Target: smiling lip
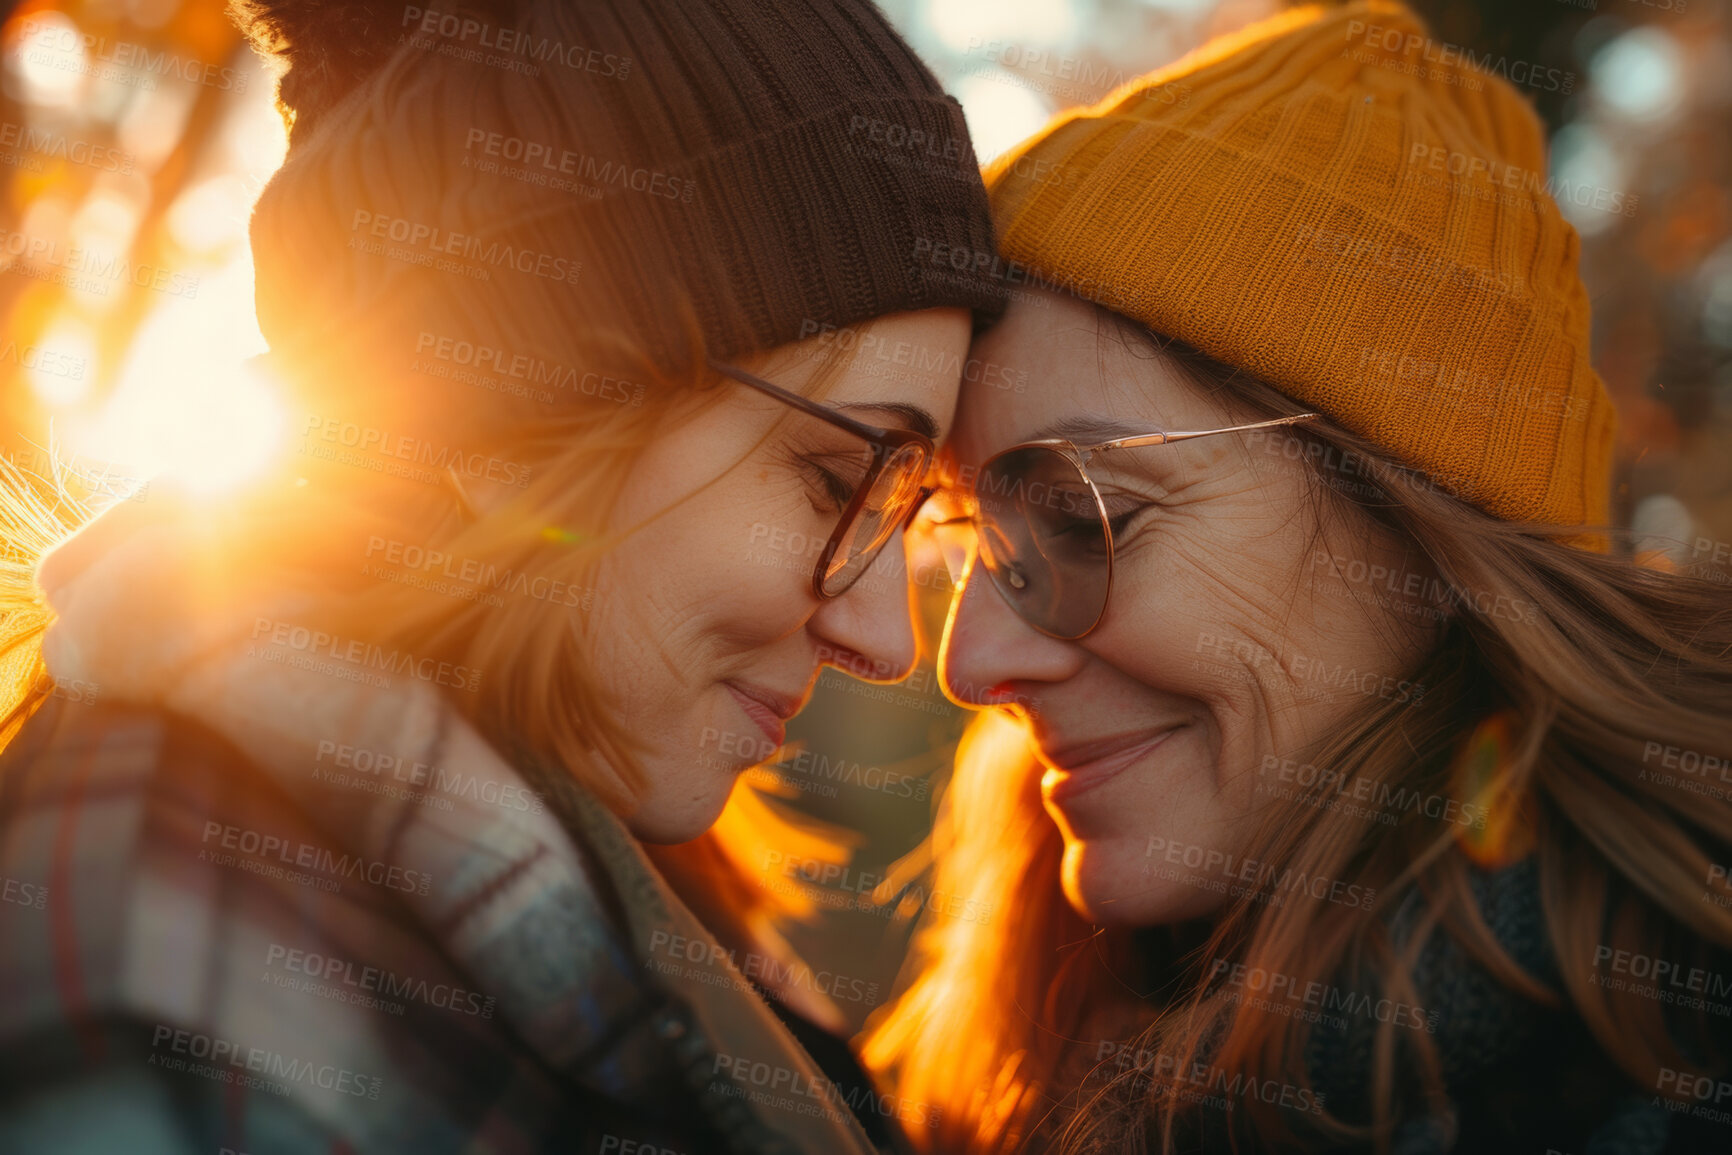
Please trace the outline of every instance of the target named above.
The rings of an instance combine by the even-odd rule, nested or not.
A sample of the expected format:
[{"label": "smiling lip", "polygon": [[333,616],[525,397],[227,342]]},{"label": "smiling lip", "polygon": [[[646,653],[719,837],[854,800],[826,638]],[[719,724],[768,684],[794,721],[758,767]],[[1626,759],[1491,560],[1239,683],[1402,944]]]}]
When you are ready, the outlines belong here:
[{"label": "smiling lip", "polygon": [[785,721],[799,711],[799,700],[763,687],[732,681],[723,683],[740,705],[742,710],[762,731],[768,739],[778,747],[785,743]]},{"label": "smiling lip", "polygon": [[1073,745],[1053,755],[1042,755],[1050,768],[1042,779],[1043,797],[1050,802],[1058,803],[1072,800],[1112,779],[1153,750],[1180,728],[1175,726],[1152,733],[1146,730]]}]

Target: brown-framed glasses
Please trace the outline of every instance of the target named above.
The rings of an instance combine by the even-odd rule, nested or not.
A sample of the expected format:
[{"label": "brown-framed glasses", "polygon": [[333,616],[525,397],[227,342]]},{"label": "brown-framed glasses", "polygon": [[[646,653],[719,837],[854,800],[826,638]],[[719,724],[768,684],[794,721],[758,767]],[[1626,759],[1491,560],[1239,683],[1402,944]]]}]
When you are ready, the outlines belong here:
[{"label": "brown-framed glasses", "polygon": [[836,409],[776,385],[738,367],[711,358],[707,364],[715,372],[863,439],[870,446],[871,458],[815,566],[811,585],[818,599],[839,597],[857,581],[899,529],[904,529],[934,490],[924,483],[937,450],[931,439],[916,431],[876,426],[856,419]]},{"label": "brown-framed glasses", "polygon": [[1204,431],[1154,432],[1081,446],[1062,438],[1039,439],[1010,447],[987,460],[963,492],[967,514],[950,520],[973,522],[979,557],[1001,597],[1024,621],[1046,635],[1066,640],[1077,640],[1095,630],[1105,615],[1113,580],[1114,531],[1111,517],[1087,466],[1095,454],[1224,434],[1290,426],[1318,419],[1321,413],[1304,414]]}]

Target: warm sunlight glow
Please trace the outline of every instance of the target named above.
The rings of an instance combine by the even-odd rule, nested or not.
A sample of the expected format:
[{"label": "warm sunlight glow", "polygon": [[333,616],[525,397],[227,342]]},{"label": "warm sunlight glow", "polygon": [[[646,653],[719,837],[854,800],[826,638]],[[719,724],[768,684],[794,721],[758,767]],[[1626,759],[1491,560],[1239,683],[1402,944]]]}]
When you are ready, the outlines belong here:
[{"label": "warm sunlight glow", "polygon": [[92,71],[78,25],[67,15],[53,11],[37,11],[8,25],[8,66],[23,90],[22,94],[27,103],[50,108],[67,108],[75,105],[84,88],[84,76]]},{"label": "warm sunlight glow", "polygon": [[14,354],[17,342],[6,341],[0,353],[0,361],[13,355],[24,368],[26,377],[33,391],[44,402],[51,405],[73,405],[87,396],[92,381],[97,350],[93,334],[88,327],[71,320],[63,320],[47,332],[40,343],[23,351],[21,355]]},{"label": "warm sunlight glow", "polygon": [[1040,128],[1049,118],[1053,110],[1051,102],[1011,71],[996,67],[964,77],[955,84],[956,94],[964,109],[976,155],[984,165]]},{"label": "warm sunlight glow", "polygon": [[[284,452],[286,427],[281,386],[245,359],[263,350],[256,326],[212,324],[211,311],[178,302],[160,306],[139,334],[110,400],[93,420],[62,425],[68,448],[80,457],[112,462],[124,473],[172,480],[192,492],[215,495],[263,473]],[[212,296],[224,295],[224,288],[211,284]]]}]

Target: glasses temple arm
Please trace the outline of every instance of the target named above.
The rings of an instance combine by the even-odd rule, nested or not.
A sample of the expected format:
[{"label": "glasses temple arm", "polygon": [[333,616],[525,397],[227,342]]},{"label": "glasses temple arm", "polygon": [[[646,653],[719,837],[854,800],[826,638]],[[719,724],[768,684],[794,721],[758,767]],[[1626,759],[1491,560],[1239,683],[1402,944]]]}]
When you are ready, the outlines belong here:
[{"label": "glasses temple arm", "polygon": [[884,428],[860,421],[804,396],[776,385],[736,367],[709,357],[707,362],[712,371],[764,393],[794,408],[844,429],[875,443],[881,443],[889,432]]},{"label": "glasses temple arm", "polygon": [[1240,432],[1294,425],[1319,419],[1324,415],[1317,413],[1306,413],[1286,417],[1211,430],[1195,431],[1159,432],[1113,440],[1083,447],[1088,453],[1158,444],[1228,433]]}]

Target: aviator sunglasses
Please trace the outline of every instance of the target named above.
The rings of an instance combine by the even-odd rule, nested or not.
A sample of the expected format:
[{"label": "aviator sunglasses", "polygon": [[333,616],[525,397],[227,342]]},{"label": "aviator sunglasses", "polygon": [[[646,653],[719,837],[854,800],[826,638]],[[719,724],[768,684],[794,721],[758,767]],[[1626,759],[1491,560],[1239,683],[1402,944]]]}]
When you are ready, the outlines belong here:
[{"label": "aviator sunglasses", "polygon": [[[1028,624],[1050,637],[1074,641],[1092,633],[1105,615],[1113,580],[1114,521],[1087,466],[1094,457],[1116,451],[1226,434],[1291,426],[1319,419],[1320,413],[1303,414],[1204,431],[1154,432],[1080,446],[1063,438],[1039,439],[1015,445],[987,459],[971,481],[956,488],[964,513],[935,523],[935,527],[972,522],[979,557],[1001,597]],[[953,550],[946,549],[954,580],[960,581],[962,565]]]}]

